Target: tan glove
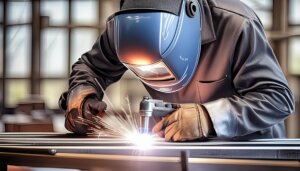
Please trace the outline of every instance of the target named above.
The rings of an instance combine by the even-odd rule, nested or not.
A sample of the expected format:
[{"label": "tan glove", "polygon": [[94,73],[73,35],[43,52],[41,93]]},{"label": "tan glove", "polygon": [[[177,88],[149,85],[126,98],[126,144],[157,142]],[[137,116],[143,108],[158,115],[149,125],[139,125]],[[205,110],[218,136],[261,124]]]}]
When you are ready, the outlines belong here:
[{"label": "tan glove", "polygon": [[89,125],[78,122],[79,117],[90,120],[93,120],[93,116],[100,116],[104,115],[104,112],[107,106],[104,102],[98,100],[96,97],[97,92],[94,87],[85,85],[79,85],[79,86],[75,88],[69,93],[67,105],[65,124],[66,129],[72,132],[79,134],[85,134],[89,132]]},{"label": "tan glove", "polygon": [[204,107],[197,104],[181,104],[179,108],[174,112],[166,117],[165,117],[160,121],[153,127],[152,132],[164,136],[166,141],[181,141],[200,140],[204,140],[211,136],[215,136],[215,133],[212,122],[210,118],[208,113]]}]

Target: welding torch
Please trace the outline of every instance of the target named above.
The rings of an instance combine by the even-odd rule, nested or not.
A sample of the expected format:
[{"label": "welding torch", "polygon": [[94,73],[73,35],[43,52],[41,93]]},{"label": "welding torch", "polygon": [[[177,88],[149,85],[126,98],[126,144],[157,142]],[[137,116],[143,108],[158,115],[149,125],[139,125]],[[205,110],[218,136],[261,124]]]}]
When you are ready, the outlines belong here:
[{"label": "welding torch", "polygon": [[139,112],[140,116],[140,133],[144,134],[148,134],[150,132],[149,129],[149,121],[150,117],[163,117],[168,115],[175,111],[178,107],[179,109],[179,105],[174,103],[164,102],[163,100],[153,99],[145,95],[140,103],[140,108]]}]

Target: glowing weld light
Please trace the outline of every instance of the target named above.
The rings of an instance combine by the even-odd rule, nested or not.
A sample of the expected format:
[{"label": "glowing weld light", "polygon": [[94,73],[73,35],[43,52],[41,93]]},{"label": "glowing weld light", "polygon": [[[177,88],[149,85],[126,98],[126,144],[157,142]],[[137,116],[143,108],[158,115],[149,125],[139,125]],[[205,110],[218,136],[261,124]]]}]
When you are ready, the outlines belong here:
[{"label": "glowing weld light", "polygon": [[131,143],[132,143],[141,150],[146,150],[148,149],[153,145],[154,141],[153,137],[151,135],[147,134],[130,134],[126,136]]}]

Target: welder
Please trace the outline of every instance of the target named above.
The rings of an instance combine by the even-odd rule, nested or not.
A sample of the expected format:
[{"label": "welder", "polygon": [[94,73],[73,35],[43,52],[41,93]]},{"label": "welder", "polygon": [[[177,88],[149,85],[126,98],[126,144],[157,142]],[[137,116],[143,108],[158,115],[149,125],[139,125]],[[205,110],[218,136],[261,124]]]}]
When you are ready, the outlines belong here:
[{"label": "welder", "polygon": [[179,108],[160,120],[151,131],[164,137],[166,141],[202,141],[211,137],[223,139],[284,138],[285,134],[284,120],[294,111],[294,100],[286,79],[266,38],[262,24],[252,9],[238,0],[166,0],[162,1],[148,0],[122,0],[121,5],[121,10],[108,18],[106,29],[101,35],[93,46],[91,50],[82,55],[80,59],[73,65],[69,83],[69,90],[61,95],[60,106],[66,110],[65,127],[70,131],[80,134],[85,134],[89,132],[88,126],[74,121],[78,116],[88,119],[95,115],[105,115],[106,104],[102,101],[103,93],[96,79],[104,89],[119,80],[127,69],[131,70],[142,82],[152,98],[179,104]]}]

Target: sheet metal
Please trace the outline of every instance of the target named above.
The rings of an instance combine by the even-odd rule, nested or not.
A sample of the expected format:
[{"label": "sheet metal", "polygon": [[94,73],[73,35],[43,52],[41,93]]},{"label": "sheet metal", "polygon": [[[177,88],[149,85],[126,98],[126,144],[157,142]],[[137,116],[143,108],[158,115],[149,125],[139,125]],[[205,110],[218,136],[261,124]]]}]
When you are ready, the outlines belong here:
[{"label": "sheet metal", "polygon": [[30,133],[24,134],[14,133],[0,134],[0,152],[16,152],[54,155],[58,153],[70,153],[93,154],[97,154],[141,156],[174,157],[178,157],[182,151],[188,151],[191,158],[216,158],[239,159],[261,159],[284,160],[295,160],[300,161],[300,139],[269,139],[261,140],[241,141],[243,142],[218,140],[213,139],[205,142],[186,142],[182,143],[166,142],[163,139],[156,137],[155,142],[151,147],[144,149],[134,145],[129,141],[123,138],[88,136],[82,137],[71,134],[40,134]]}]

